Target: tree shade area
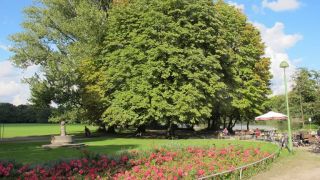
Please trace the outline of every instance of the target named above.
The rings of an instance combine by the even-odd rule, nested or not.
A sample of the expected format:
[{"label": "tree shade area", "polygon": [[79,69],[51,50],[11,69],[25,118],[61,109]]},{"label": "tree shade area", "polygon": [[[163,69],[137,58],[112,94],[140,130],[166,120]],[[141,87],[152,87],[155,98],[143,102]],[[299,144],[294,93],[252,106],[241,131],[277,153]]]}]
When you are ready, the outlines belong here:
[{"label": "tree shade area", "polygon": [[264,47],[259,32],[247,19],[241,11],[223,1],[199,0],[128,0],[109,1],[97,0],[93,1],[79,0],[39,0],[40,4],[25,9],[26,18],[23,24],[24,31],[10,36],[14,44],[11,50],[14,54],[12,60],[18,66],[23,68],[33,65],[40,65],[42,75],[37,75],[27,80],[30,85],[32,94],[31,102],[39,107],[47,106],[53,102],[59,107],[53,112],[52,121],[80,121],[93,123],[107,128],[110,132],[114,132],[114,126],[133,126],[143,132],[146,126],[153,124],[166,125],[169,135],[174,135],[174,127],[179,124],[185,124],[191,126],[201,123],[207,123],[209,129],[218,129],[222,126],[231,130],[238,121],[249,122],[265,109],[264,103],[271,92],[269,88],[271,76],[269,70],[270,60],[264,57]]}]

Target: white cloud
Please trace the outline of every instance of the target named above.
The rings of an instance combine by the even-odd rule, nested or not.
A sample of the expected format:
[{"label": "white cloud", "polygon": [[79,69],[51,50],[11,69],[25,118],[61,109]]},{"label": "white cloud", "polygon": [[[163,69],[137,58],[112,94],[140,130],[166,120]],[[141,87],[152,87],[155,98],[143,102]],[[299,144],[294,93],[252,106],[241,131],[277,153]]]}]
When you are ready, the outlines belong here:
[{"label": "white cloud", "polygon": [[0,78],[2,78],[14,75],[14,68],[9,61],[0,61]]},{"label": "white cloud", "polygon": [[22,79],[30,77],[36,72],[38,71],[38,67],[36,66],[32,66],[24,70],[19,69],[13,66],[10,61],[6,60],[7,61],[0,61],[0,102],[8,102],[12,103],[16,105],[25,104],[28,102],[28,98],[30,97],[30,93],[29,86],[26,84],[22,83]]},{"label": "white cloud", "polygon": [[267,46],[270,47],[278,52],[286,52],[284,51],[294,46],[298,41],[302,40],[302,35],[298,34],[293,34],[289,35],[284,33],[284,28],[285,28],[284,24],[280,22],[276,22],[274,26],[270,28],[265,27],[263,24],[255,23],[255,25],[261,32],[262,37]]},{"label": "white cloud", "polygon": [[245,8],[244,4],[239,4],[235,2],[231,1],[228,1],[228,5],[229,4],[239,9],[243,12],[245,9]]},{"label": "white cloud", "polygon": [[262,24],[254,23],[255,26],[259,29],[261,33],[262,39],[265,43],[266,47],[265,53],[267,58],[268,56],[271,60],[271,68],[270,70],[273,76],[271,88],[274,94],[283,94],[284,90],[283,75],[283,70],[279,66],[281,61],[286,60],[289,64],[289,68],[286,69],[286,73],[288,78],[288,87],[291,88],[293,84],[292,78],[291,78],[294,73],[296,69],[295,60],[291,60],[286,52],[286,50],[294,46],[298,41],[302,40],[302,36],[298,34],[285,34],[284,29],[285,27],[283,23],[276,22],[273,27],[269,28]]},{"label": "white cloud", "polygon": [[290,10],[294,10],[299,8],[301,4],[298,0],[267,0],[263,0],[262,3],[262,7],[264,8],[268,8],[272,10],[277,12],[282,11]]},{"label": "white cloud", "polygon": [[20,84],[14,81],[7,82],[3,81],[0,81],[0,97],[5,96],[13,96],[18,93],[19,93],[21,87],[18,85]]}]

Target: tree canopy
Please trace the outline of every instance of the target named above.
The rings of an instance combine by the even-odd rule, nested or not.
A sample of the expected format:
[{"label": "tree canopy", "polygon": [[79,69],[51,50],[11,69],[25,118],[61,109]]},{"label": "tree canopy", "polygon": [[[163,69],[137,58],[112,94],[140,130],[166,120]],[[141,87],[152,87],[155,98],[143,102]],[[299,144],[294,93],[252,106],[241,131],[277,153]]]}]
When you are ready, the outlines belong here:
[{"label": "tree canopy", "polygon": [[[180,1],[176,0],[160,1],[143,1],[132,1],[128,4],[121,4],[113,7],[110,11],[108,17],[108,29],[101,61],[102,65],[102,72],[106,78],[101,88],[108,96],[103,117],[106,123],[121,125],[140,125],[155,120],[165,124],[176,123],[196,124],[211,118],[218,113],[224,113],[230,121],[242,118],[249,119],[260,112],[263,108],[262,104],[270,93],[269,85],[270,75],[269,70],[270,60],[263,57],[264,49],[259,33],[240,11],[220,1],[215,3],[207,0],[195,1]],[[216,112],[212,110],[225,106]]]},{"label": "tree canopy", "polygon": [[41,66],[41,74],[29,80],[31,86],[33,103],[47,105],[53,102],[58,104],[57,118],[78,118],[95,122],[103,122],[109,126],[142,126],[155,122],[172,127],[173,124],[195,124],[208,122],[208,128],[217,128],[223,123],[231,129],[238,120],[249,121],[264,109],[263,104],[270,93],[269,85],[271,76],[269,70],[270,60],[264,57],[264,47],[258,30],[250,23],[241,11],[223,1],[199,0],[125,0],[111,1],[97,0],[93,1],[79,0],[39,0],[40,5],[31,7],[26,9],[27,18],[23,24],[24,31],[11,37],[15,44],[12,49],[14,53],[13,62],[20,67],[26,67],[35,64]]}]

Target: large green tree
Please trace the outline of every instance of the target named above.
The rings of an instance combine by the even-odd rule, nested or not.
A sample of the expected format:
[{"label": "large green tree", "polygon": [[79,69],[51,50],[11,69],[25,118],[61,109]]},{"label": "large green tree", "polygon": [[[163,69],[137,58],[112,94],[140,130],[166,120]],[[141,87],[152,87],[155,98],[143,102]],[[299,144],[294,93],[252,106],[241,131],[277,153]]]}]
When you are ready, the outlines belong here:
[{"label": "large green tree", "polygon": [[104,53],[101,61],[103,64],[101,73],[105,76],[104,83],[100,83],[100,90],[105,92],[106,96],[105,101],[104,121],[109,124],[126,125],[144,125],[154,120],[172,127],[172,124],[184,123],[189,124],[195,124],[206,121],[218,124],[223,113],[229,120],[230,128],[234,125],[234,119],[238,120],[243,117],[249,118],[260,112],[262,105],[270,91],[269,86],[270,75],[269,70],[270,59],[263,58],[264,48],[258,31],[249,23],[244,15],[237,9],[221,1],[215,2],[207,0],[191,0],[183,1],[179,0],[151,1],[141,0],[114,6],[109,13],[107,36],[106,36]]},{"label": "large green tree", "polygon": [[109,13],[107,36],[105,42],[105,50],[103,60],[103,70],[106,74],[105,82],[103,89],[108,95],[108,99],[103,119],[109,124],[126,125],[143,125],[153,120],[166,124],[171,128],[172,124],[183,123],[189,123],[194,124],[199,122],[210,115],[216,93],[225,85],[220,78],[222,74],[217,71],[221,69],[218,52],[221,45],[218,35],[220,22],[215,17],[212,1],[180,1],[176,0],[158,1],[153,1],[142,0],[114,6]]}]

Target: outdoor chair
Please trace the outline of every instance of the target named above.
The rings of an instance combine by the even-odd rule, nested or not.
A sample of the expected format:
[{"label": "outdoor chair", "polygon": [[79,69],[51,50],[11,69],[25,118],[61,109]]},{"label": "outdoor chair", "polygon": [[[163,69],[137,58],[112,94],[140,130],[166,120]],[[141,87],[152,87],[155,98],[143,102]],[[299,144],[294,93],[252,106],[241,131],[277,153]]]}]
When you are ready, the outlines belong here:
[{"label": "outdoor chair", "polygon": [[312,148],[312,152],[319,153],[320,153],[320,136],[316,136],[316,142],[314,143]]}]

